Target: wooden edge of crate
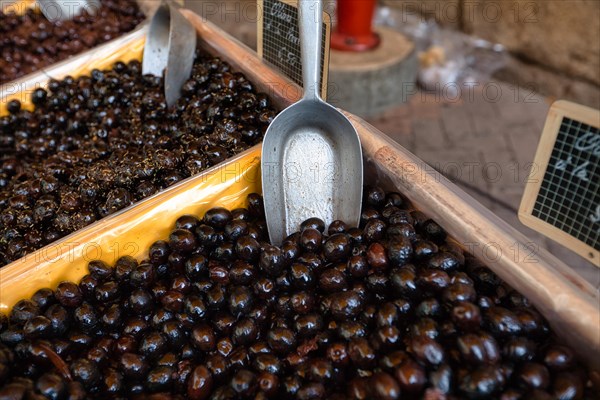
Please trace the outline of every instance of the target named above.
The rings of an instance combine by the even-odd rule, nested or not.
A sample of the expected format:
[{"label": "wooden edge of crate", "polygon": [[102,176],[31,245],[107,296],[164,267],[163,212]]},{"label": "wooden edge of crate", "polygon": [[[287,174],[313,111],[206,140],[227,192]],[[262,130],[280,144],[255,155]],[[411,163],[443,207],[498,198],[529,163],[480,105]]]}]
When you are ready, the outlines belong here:
[{"label": "wooden edge of crate", "polygon": [[87,262],[98,259],[112,265],[120,256],[130,255],[139,260],[147,256],[148,249],[153,242],[167,237],[177,217],[184,214],[198,215],[217,205],[232,209],[243,205],[246,195],[260,188],[260,145],[255,145],[249,149],[192,177],[186,179],[158,193],[39,249],[12,263],[0,268],[0,312],[6,312],[20,299],[30,297],[36,290],[46,287],[54,287],[63,281],[79,281],[86,273]]},{"label": "wooden edge of crate", "polygon": [[[560,334],[575,348],[582,349],[582,342],[588,351],[577,352],[594,368],[600,369],[600,361],[589,355],[600,352],[600,313],[598,309],[599,298],[597,290],[558,259],[543,249],[538,249],[532,254],[527,253],[527,240],[524,236],[481,205],[437,172],[425,167],[425,163],[358,117],[346,113],[358,131],[362,144],[365,158],[374,160],[387,174],[394,176],[396,185],[407,197],[440,223],[461,244],[477,242],[497,245],[505,249],[516,245],[518,254],[514,258],[504,250],[496,260],[489,260],[482,246],[466,249],[491,268],[504,280],[514,288],[527,295]],[[200,17],[190,11],[182,10],[190,21],[194,24],[208,49],[217,53],[234,67],[248,72],[248,77],[260,90],[268,92],[277,107],[282,109],[301,98],[301,89],[290,80],[275,72],[261,61],[257,54],[212,24],[203,23]],[[425,178],[419,181],[414,174],[405,174],[408,169]],[[560,301],[570,304],[566,308],[561,306]]]},{"label": "wooden edge of crate", "polygon": [[7,115],[6,104],[13,99],[20,100],[23,109],[34,110],[31,101],[31,93],[38,88],[47,88],[50,79],[63,79],[67,76],[77,77],[88,74],[95,68],[100,69],[108,68],[117,61],[127,62],[142,57],[145,40],[145,36],[148,28],[147,24],[143,23],[133,31],[121,37],[90,50],[72,58],[65,60],[14,81],[0,85],[0,116]]},{"label": "wooden edge of crate", "polygon": [[[149,20],[156,10],[160,3],[154,0],[135,0],[146,18],[141,22],[132,30],[97,46],[86,50],[69,58],[52,64],[12,81],[0,84],[0,103],[5,103],[13,98],[22,100],[15,97],[7,98],[6,91],[12,92],[12,88],[22,86],[28,82],[39,80],[40,75],[46,74],[53,76],[52,74],[60,71],[61,66],[70,66],[82,57],[88,57],[93,58],[97,52],[105,53],[106,49],[122,45],[124,40],[127,40],[141,31],[145,30]],[[21,15],[29,9],[37,7],[36,0],[20,0],[1,2],[4,0],[0,0],[1,11],[14,11],[17,15]],[[184,0],[171,0],[182,7]],[[5,115],[7,111],[0,107],[0,116]],[[108,54],[108,63],[112,60]],[[127,55],[122,55],[123,58],[127,59]],[[60,79],[60,74],[57,79]]]},{"label": "wooden edge of crate", "polygon": [[534,216],[533,212],[556,140],[564,116],[569,115],[575,119],[591,126],[598,126],[600,122],[600,111],[566,101],[560,100],[552,104],[548,113],[529,176],[526,182],[525,188],[518,212],[519,220],[525,225],[537,231],[567,247],[589,261],[595,266],[600,268],[600,252],[554,226]]},{"label": "wooden edge of crate", "polygon": [[36,4],[35,0],[16,0],[12,1],[8,0],[9,1],[3,0],[5,1],[0,1],[0,6],[1,4],[0,10],[4,13],[14,13],[17,15],[23,15],[29,9],[35,8]]},{"label": "wooden edge of crate", "polygon": [[[49,276],[54,277],[58,276],[66,280],[76,276],[84,276],[81,272],[84,268],[80,261],[74,271],[66,273],[47,269],[49,263],[54,263],[67,258],[71,259],[77,254],[83,254],[86,245],[90,243],[97,244],[96,238],[98,234],[111,230],[127,219],[139,218],[142,213],[149,210],[161,199],[167,199],[187,188],[194,188],[198,180],[215,173],[246,153],[242,153],[231,160],[210,169],[171,188],[84,228],[0,269],[0,309],[5,310],[17,300],[28,293],[29,287],[36,282],[45,282]],[[294,102],[301,94],[301,90],[291,82],[280,76],[261,62],[252,51],[209,22],[186,10],[181,10],[195,25],[199,34],[198,45],[211,54],[220,55],[236,69],[244,73],[256,86],[258,90],[267,92],[276,107],[282,108]],[[141,59],[144,45],[147,26],[125,36],[93,53],[82,54],[53,66],[47,70],[39,72],[20,82],[15,88],[30,91],[38,87],[46,87],[50,78],[61,79],[69,75],[75,77],[90,73],[95,68],[109,68],[114,62]],[[0,94],[0,111],[14,96],[23,97],[22,92],[6,93],[4,85]],[[20,280],[27,280],[27,288],[23,288],[21,297],[13,295],[8,288],[14,286]],[[260,154],[260,146],[256,146],[246,152],[253,154]],[[103,256],[111,256],[114,252],[112,248],[103,250]],[[31,106],[29,96],[23,99],[26,108]],[[42,270],[46,276],[40,280],[35,277]],[[51,257],[46,256],[48,251],[52,251]],[[195,16],[195,21],[190,16]]]}]

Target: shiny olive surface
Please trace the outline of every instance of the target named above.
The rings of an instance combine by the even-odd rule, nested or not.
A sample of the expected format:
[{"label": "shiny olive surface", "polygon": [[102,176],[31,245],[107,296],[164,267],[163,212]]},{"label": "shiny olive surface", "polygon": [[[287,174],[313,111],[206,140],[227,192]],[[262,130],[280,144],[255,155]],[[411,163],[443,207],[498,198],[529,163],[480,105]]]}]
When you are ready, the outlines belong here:
[{"label": "shiny olive surface", "polygon": [[[201,216],[185,215],[175,219],[169,236],[152,244],[144,261],[122,256],[113,266],[97,261],[89,262],[89,273],[79,283],[61,282],[58,287],[39,289],[32,298],[19,301],[7,316],[0,315],[0,399],[369,399],[594,399],[595,392],[588,373],[571,348],[559,342],[540,315],[525,298],[504,284],[495,274],[448,241],[442,227],[412,209],[401,195],[366,187],[363,220],[359,228],[349,228],[339,221],[327,230],[320,219],[309,219],[279,247],[268,245],[260,195],[249,195],[246,209],[213,208]],[[221,82],[227,87],[239,85],[229,75]]]},{"label": "shiny olive surface", "polygon": [[[0,12],[0,38],[2,36],[0,66],[0,85],[11,81],[108,41],[134,29],[145,17],[135,1],[127,0],[101,0],[99,8],[93,14],[88,12],[88,8],[84,6],[84,11],[71,20],[54,22],[47,21],[46,17],[32,7],[23,11],[22,15],[17,15],[9,6],[5,12]],[[45,94],[36,91],[32,100],[36,104],[45,101]],[[9,104],[9,111],[14,111],[17,107],[13,104]],[[25,7],[25,3],[17,3],[17,7]]]},{"label": "shiny olive surface", "polygon": [[[50,81],[47,89],[39,88],[31,93],[34,110],[23,110],[18,99],[8,103],[9,115],[0,117],[0,267],[202,171],[260,142],[264,132],[275,114],[266,95],[255,91],[252,84],[241,74],[233,71],[227,63],[198,50],[191,78],[186,82],[180,102],[169,110],[164,99],[162,78],[142,75],[140,62],[117,62],[108,70],[94,70],[87,76]],[[253,261],[259,256],[259,239],[265,234],[262,225],[248,226],[247,220],[252,213],[261,212],[262,202],[257,202],[244,213],[236,212],[236,220],[229,210],[215,209],[202,219],[191,216],[181,216],[169,238],[170,248],[152,248],[150,261],[170,262],[180,269],[196,248],[218,249],[222,260],[230,260],[233,252],[242,259]],[[2,41],[11,41],[23,27],[13,25],[11,18],[0,15],[0,66],[15,63],[2,52],[8,51]],[[129,16],[138,12],[135,0],[105,0],[102,10],[124,8]],[[348,250],[342,242],[329,244],[333,259]],[[96,34],[112,34],[113,25],[99,22]],[[104,280],[95,270],[90,272],[94,279]],[[70,22],[64,22],[61,31],[68,31]],[[115,15],[109,19],[116,23],[122,20]],[[9,29],[5,36],[5,21]]]}]

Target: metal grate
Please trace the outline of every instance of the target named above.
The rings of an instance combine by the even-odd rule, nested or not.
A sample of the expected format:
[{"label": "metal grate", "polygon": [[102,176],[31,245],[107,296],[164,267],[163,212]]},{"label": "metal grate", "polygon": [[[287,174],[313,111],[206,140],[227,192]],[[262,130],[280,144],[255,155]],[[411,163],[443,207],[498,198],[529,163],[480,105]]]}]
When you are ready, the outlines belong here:
[{"label": "metal grate", "polygon": [[592,247],[596,250],[600,250],[600,219],[600,192],[600,133],[598,128],[564,117],[562,123],[531,215],[548,223]]},{"label": "metal grate", "polygon": [[[263,13],[262,23],[263,33],[263,59],[274,66],[296,83],[302,87],[303,85],[302,74],[301,51],[299,38],[298,15],[297,7],[291,5],[279,0],[264,0],[262,13]],[[323,69],[325,64],[325,56],[327,41],[327,27],[324,22],[323,27],[322,49],[321,56],[321,88],[324,73]]]}]

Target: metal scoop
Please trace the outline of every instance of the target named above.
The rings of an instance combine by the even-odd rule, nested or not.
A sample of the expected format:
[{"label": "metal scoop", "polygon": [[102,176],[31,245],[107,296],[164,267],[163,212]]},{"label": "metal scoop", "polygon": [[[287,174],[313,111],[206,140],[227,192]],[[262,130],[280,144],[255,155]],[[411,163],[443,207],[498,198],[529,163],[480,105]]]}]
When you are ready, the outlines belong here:
[{"label": "metal scoop", "polygon": [[328,225],[335,220],[342,220],[350,225],[358,225],[361,208],[363,177],[362,150],[357,132],[348,119],[338,110],[324,102],[319,96],[320,80],[322,25],[322,4],[320,0],[299,0],[299,17],[304,89],[304,98],[284,110],[271,123],[264,138],[262,149],[262,184],[267,224],[271,242],[278,246],[286,236],[298,230],[304,220],[311,217],[320,217]]},{"label": "metal scoop", "polygon": [[176,6],[169,2],[162,2],[158,8],[151,21],[144,49],[142,68],[142,73],[162,77],[164,71],[164,90],[166,101],[169,107],[175,104],[180,97],[183,84],[189,79],[193,66],[196,47],[197,33],[193,25],[178,11]]},{"label": "metal scoop", "polygon": [[49,21],[54,22],[64,20],[69,20],[74,18],[74,16],[79,15],[84,9],[91,15],[95,15],[97,10],[101,7],[100,0],[36,0],[42,13]]}]

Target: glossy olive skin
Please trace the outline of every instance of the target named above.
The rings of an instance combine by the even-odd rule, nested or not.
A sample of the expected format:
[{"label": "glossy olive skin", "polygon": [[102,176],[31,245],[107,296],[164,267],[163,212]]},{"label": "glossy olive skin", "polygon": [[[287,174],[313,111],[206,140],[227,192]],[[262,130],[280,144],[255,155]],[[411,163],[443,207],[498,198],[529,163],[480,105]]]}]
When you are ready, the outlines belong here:
[{"label": "glossy olive skin", "polygon": [[[116,62],[111,69],[93,70],[90,74],[75,78],[68,76],[60,81],[51,79],[47,89],[36,89],[31,93],[34,110],[25,110],[17,100],[7,103],[11,115],[0,117],[0,267],[109,215],[117,212],[260,142],[274,112],[266,95],[257,93],[244,76],[231,70],[229,65],[198,50],[191,77],[184,86],[180,103],[169,109],[165,103],[162,78],[142,76],[140,62]],[[217,209],[202,219],[192,216],[181,216],[169,238],[172,246],[166,251],[151,252],[150,262],[166,265],[169,258],[173,267],[181,269],[190,255],[201,246],[216,250],[223,260],[230,260],[232,252],[237,251],[240,258],[253,261],[260,255],[259,242],[267,236],[264,224],[248,224],[248,218],[261,214],[262,202],[257,199],[245,214],[235,220],[229,210]],[[56,30],[62,32],[60,42],[67,46],[69,37],[79,35],[73,26],[92,22],[95,27],[84,35],[116,37],[119,25],[139,18],[138,3],[127,0],[104,0],[99,15],[82,17],[84,21],[61,22]],[[19,19],[0,14],[0,32],[3,39],[2,49],[8,51],[9,43],[31,33],[23,26],[12,26]],[[23,18],[35,25],[50,26],[43,16],[29,12]],[[93,270],[90,275],[100,282],[106,279]],[[0,63],[0,75],[3,66],[18,63],[14,60]]]},{"label": "glossy olive skin", "polygon": [[[103,0],[95,15],[85,12],[69,21],[61,21],[61,23],[50,23],[41,13],[37,13],[32,9],[28,9],[20,16],[13,13],[0,12],[0,34],[6,38],[3,43],[3,57],[11,62],[2,64],[0,71],[0,84],[11,81],[69,57],[83,51],[101,44],[135,28],[144,19],[144,15],[135,4],[124,0]],[[43,103],[47,98],[39,92],[35,92],[34,101],[35,105]],[[8,109],[13,113],[19,109],[13,106]]]},{"label": "glossy olive skin", "polygon": [[[80,283],[62,282],[54,289],[43,289],[16,304],[9,316],[0,316],[0,398],[102,399],[107,398],[158,399],[406,399],[426,398],[443,399],[594,398],[588,375],[572,350],[552,337],[542,316],[521,296],[449,241],[439,226],[418,212],[405,209],[407,202],[399,195],[366,188],[362,230],[337,222],[326,230],[323,221],[314,218],[306,221],[298,232],[289,236],[281,248],[266,244],[262,200],[256,193],[248,197],[249,208],[231,211],[217,206],[201,216],[185,215],[177,219],[168,238],[152,243],[145,261],[122,257],[113,266],[92,260]],[[227,72],[216,84],[229,88],[242,84]]]}]

